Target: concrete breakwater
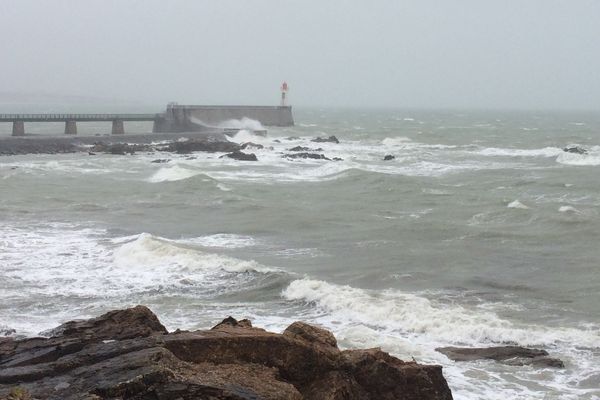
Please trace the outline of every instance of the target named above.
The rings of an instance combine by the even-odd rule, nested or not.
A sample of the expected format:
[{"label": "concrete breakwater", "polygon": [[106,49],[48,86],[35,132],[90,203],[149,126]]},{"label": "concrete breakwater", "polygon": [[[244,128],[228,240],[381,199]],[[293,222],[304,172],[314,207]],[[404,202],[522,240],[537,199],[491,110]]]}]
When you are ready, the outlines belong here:
[{"label": "concrete breakwater", "polygon": [[245,119],[254,120],[264,126],[294,126],[291,106],[212,106],[168,104],[164,113],[148,114],[19,114],[0,114],[0,122],[12,123],[12,136],[26,136],[25,123],[61,122],[65,124],[64,134],[77,135],[77,123],[105,121],[112,122],[111,134],[125,134],[125,121],[153,121],[153,132],[158,133],[196,132],[210,130],[217,128],[239,128],[239,121]]}]

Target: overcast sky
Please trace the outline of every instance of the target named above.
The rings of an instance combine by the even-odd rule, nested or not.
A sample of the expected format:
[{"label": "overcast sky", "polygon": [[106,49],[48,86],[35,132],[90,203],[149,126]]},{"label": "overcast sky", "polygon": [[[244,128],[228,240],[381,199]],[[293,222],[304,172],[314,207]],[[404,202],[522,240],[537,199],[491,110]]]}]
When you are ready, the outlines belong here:
[{"label": "overcast sky", "polygon": [[288,80],[292,105],[321,106],[463,108],[600,109],[600,1],[514,0],[418,0],[410,1],[300,0],[208,0],[0,0],[0,92],[78,95],[155,104],[170,102],[205,104],[276,104],[281,81]]}]

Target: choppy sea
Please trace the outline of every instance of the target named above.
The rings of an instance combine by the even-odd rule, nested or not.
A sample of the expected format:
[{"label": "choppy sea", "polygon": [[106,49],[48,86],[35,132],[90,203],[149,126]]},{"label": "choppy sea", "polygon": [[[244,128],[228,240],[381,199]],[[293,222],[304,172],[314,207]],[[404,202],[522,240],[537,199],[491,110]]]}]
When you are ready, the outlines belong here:
[{"label": "choppy sea", "polygon": [[[401,358],[441,364],[456,399],[600,399],[600,113],[297,109],[294,128],[269,128],[265,137],[243,130],[230,140],[262,144],[264,149],[252,149],[259,161],[245,162],[219,158],[221,153],[108,155],[67,154],[0,157],[0,334],[33,335],[70,319],[96,316],[108,310],[139,304],[148,305],[169,329],[208,328],[225,317],[250,318],[255,325],[279,332],[296,319],[315,323],[332,330],[343,348],[379,347]],[[440,346],[488,346],[512,344],[542,348],[565,362],[566,369],[508,366],[490,361],[455,363],[433,349]],[[297,145],[341,161],[289,159],[282,156]],[[315,143],[312,138],[335,135],[341,143]],[[571,144],[587,149],[586,155],[563,152]],[[88,129],[108,132],[110,128],[98,125]],[[40,135],[56,127],[37,127]]]}]

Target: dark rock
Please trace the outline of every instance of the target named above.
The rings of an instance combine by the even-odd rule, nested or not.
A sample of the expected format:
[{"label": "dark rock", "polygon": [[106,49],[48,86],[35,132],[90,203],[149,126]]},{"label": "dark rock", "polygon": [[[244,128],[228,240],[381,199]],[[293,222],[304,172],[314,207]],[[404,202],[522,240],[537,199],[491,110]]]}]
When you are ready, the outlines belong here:
[{"label": "dark rock", "polygon": [[208,152],[229,152],[238,151],[241,147],[236,143],[225,141],[214,141],[198,139],[193,140],[177,141],[169,144],[161,148],[161,150],[166,151],[175,152],[181,154],[186,154],[199,151]]},{"label": "dark rock", "polygon": [[322,159],[332,161],[324,155],[323,154],[309,153],[304,152],[302,153],[284,154],[283,158],[284,157],[294,159],[300,158],[305,159]]},{"label": "dark rock", "polygon": [[395,156],[393,155],[385,155],[383,159],[385,161],[387,161],[395,159]]},{"label": "dark rock", "polygon": [[253,153],[245,153],[240,151],[236,151],[221,156],[218,158],[222,158],[226,157],[242,161],[257,161],[257,156]]},{"label": "dark rock", "polygon": [[281,141],[277,139],[273,140],[274,143],[281,143]]},{"label": "dark rock", "polygon": [[289,137],[288,137],[285,139],[291,141],[295,140],[299,140],[300,138],[301,137],[291,136]]},{"label": "dark rock", "polygon": [[312,139],[312,142],[324,142],[339,143],[339,140],[333,135],[326,138],[324,137],[319,137]]},{"label": "dark rock", "polygon": [[517,346],[500,346],[496,347],[476,348],[445,347],[435,349],[454,361],[471,361],[485,359],[491,359],[509,365],[515,365],[517,366],[528,365],[564,368],[564,364],[561,360],[554,358],[548,357],[548,353],[544,350],[528,348]]},{"label": "dark rock", "polygon": [[151,163],[167,163],[171,161],[170,159],[154,159],[156,160],[152,160]]},{"label": "dark rock", "polygon": [[333,157],[332,160],[335,161],[343,161],[343,159],[339,157]]},{"label": "dark rock", "polygon": [[251,149],[255,149],[259,150],[260,149],[264,149],[264,146],[260,144],[258,144],[251,142],[245,142],[247,143],[243,143],[240,147],[242,150],[250,148]]},{"label": "dark rock", "polygon": [[562,149],[565,152],[577,154],[583,155],[588,154],[588,152],[585,148],[575,145],[571,145],[573,146],[568,146]]},{"label": "dark rock", "polygon": [[323,149],[321,148],[313,149],[306,147],[301,146],[297,146],[290,149],[288,149],[288,151],[301,152],[299,151],[306,152],[310,151],[312,152],[316,152],[323,151]]},{"label": "dark rock", "polygon": [[90,151],[89,153],[88,151],[88,155],[92,156],[97,154],[95,153]]},{"label": "dark rock", "polygon": [[70,400],[147,399],[219,399],[240,400],[244,399],[297,400],[305,399],[386,400],[451,400],[452,396],[439,366],[420,365],[414,362],[404,362],[377,349],[366,350],[340,351],[332,334],[324,329],[298,322],[289,326],[282,335],[252,327],[250,321],[227,318],[210,330],[192,332],[178,331],[167,335],[157,318],[147,308],[138,306],[133,309],[114,311],[90,320],[69,322],[54,330],[55,337],[17,340],[7,338],[0,340],[0,398],[4,398],[19,385],[19,391],[34,398]]},{"label": "dark rock", "polygon": [[138,151],[146,151],[149,149],[149,145],[139,144],[117,143],[112,143],[96,142],[90,150],[92,153],[102,152],[115,155],[119,155],[134,154]]}]

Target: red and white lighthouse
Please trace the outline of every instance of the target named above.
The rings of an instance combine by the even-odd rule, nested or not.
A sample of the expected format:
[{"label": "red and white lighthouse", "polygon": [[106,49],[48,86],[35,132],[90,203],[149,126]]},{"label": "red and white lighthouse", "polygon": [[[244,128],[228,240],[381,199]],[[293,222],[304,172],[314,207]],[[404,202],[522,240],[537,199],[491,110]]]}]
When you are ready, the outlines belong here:
[{"label": "red and white lighthouse", "polygon": [[281,105],[282,107],[286,106],[286,97],[288,90],[288,86],[287,82],[284,81],[281,86]]}]

